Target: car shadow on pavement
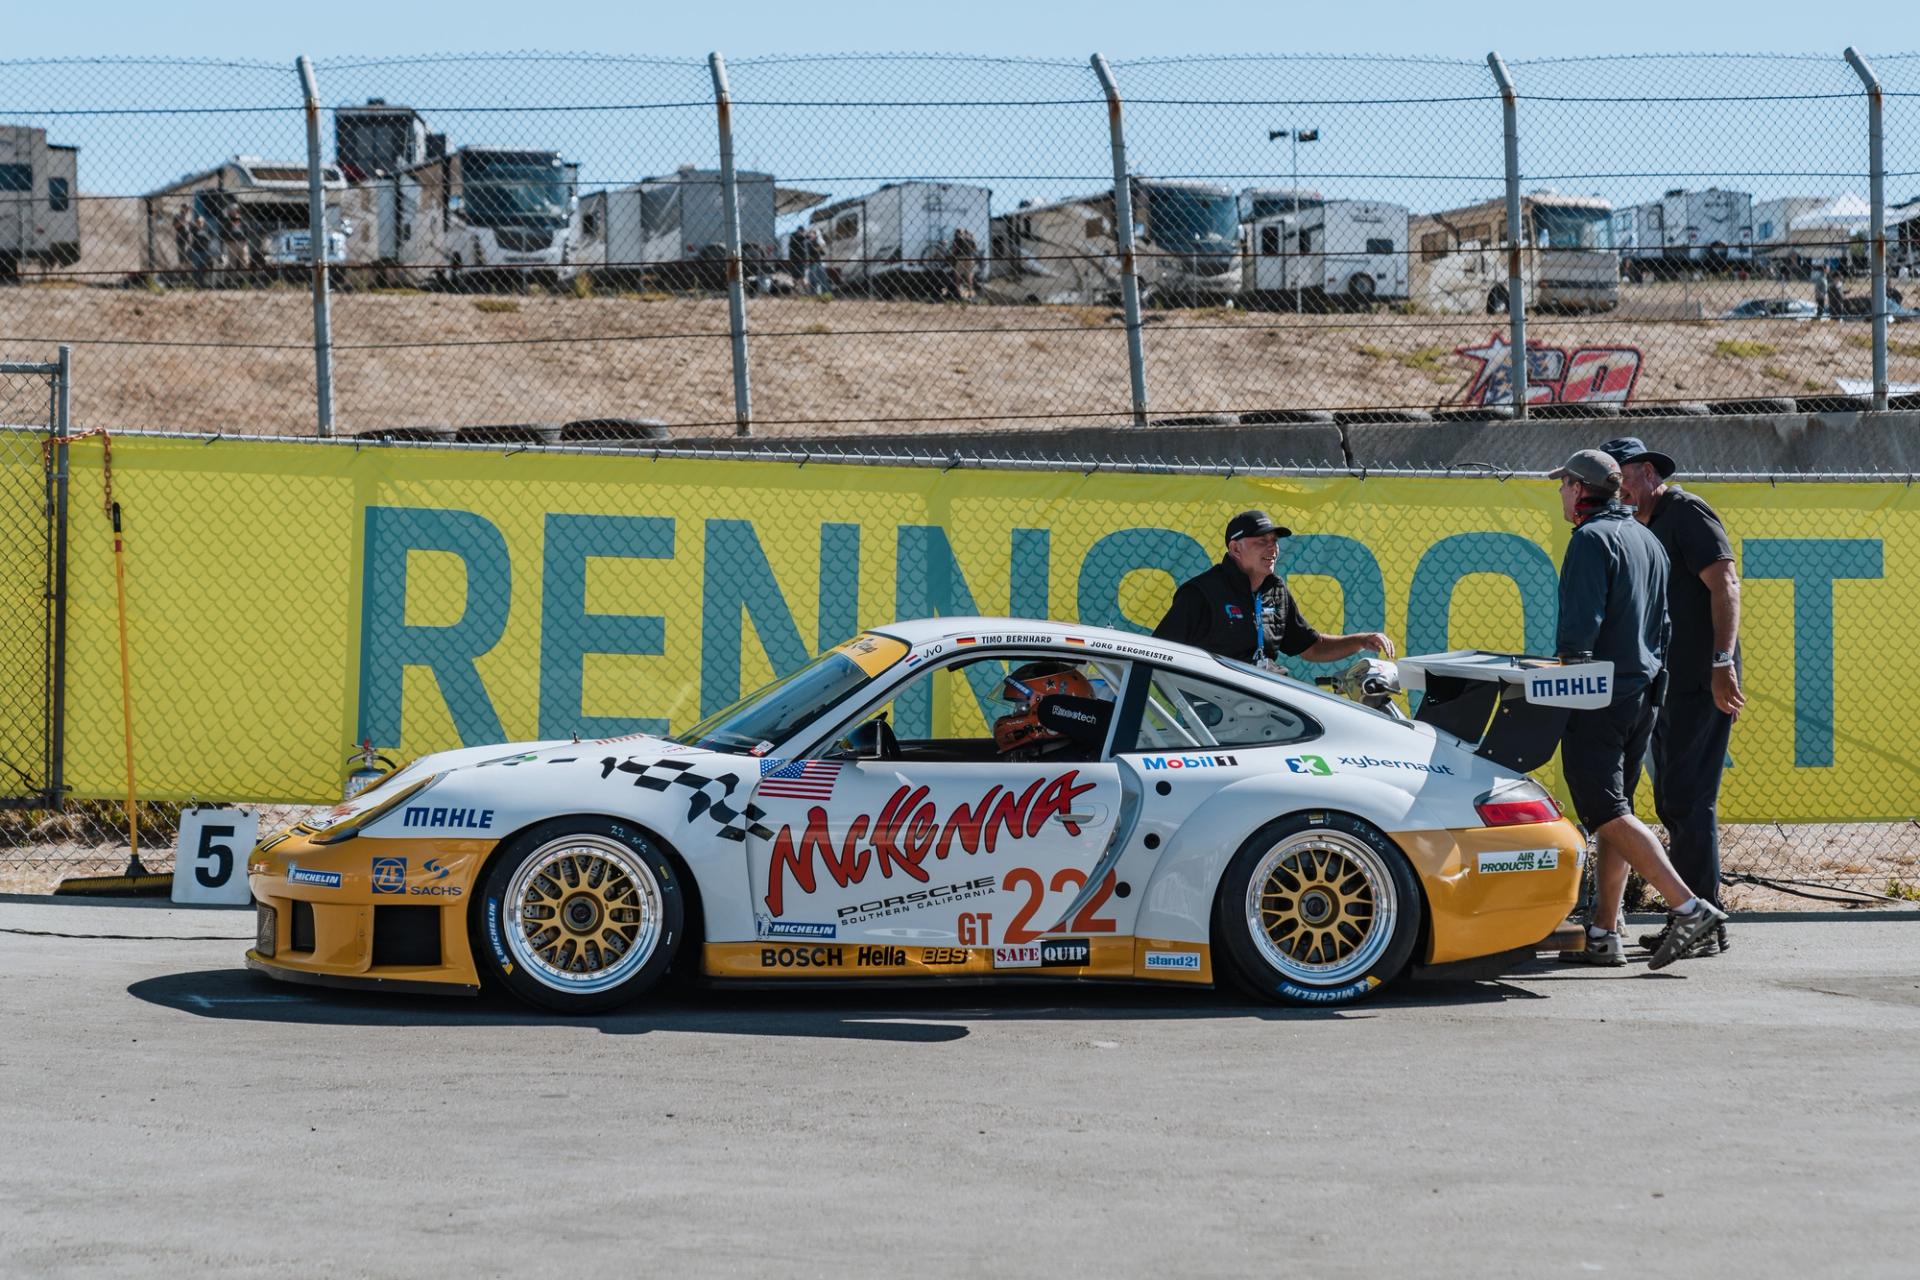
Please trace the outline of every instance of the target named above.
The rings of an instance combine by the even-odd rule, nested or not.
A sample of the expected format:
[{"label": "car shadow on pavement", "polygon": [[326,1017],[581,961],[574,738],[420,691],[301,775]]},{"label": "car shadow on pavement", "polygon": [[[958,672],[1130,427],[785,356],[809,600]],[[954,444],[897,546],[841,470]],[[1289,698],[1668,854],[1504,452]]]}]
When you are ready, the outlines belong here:
[{"label": "car shadow on pavement", "polygon": [[438,998],[312,988],[279,983],[240,968],[175,973],[135,982],[126,989],[136,999],[198,1017],[312,1027],[543,1027],[586,1024],[613,1036],[673,1032],[935,1043],[965,1039],[972,1024],[1022,1021],[1235,1020],[1337,1022],[1373,1018],[1397,1007],[1463,1006],[1542,997],[1499,981],[1406,983],[1365,1004],[1332,1009],[1268,1006],[1226,991],[1150,988],[1116,984],[1053,982],[1017,986],[869,987],[756,989],[688,987],[664,991],[646,1001],[611,1013],[575,1018],[541,1012],[502,994]]}]

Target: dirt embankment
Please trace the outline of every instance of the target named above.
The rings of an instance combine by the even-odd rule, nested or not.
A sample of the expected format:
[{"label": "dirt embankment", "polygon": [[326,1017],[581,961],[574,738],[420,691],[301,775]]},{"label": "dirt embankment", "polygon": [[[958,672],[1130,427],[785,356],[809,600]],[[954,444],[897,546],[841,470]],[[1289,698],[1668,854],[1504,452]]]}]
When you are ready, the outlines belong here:
[{"label": "dirt embankment", "polygon": [[[343,432],[390,426],[546,422],[610,416],[662,419],[683,436],[730,432],[734,420],[725,299],[651,294],[522,296],[348,291],[334,295],[336,421]],[[771,436],[895,430],[918,423],[941,430],[1123,422],[1129,402],[1124,336],[1116,311],[1100,307],[988,306],[779,297],[749,301],[753,394],[758,433]],[[60,342],[75,346],[75,420],[83,425],[301,434],[313,430],[312,306],[299,287],[221,290],[113,288],[33,283],[0,291],[0,359],[45,359]],[[1150,400],[1156,417],[1288,408],[1428,407],[1462,402],[1481,363],[1459,350],[1487,347],[1505,335],[1504,316],[1317,315],[1211,309],[1151,312],[1144,337]],[[1669,318],[1717,314],[1743,297],[1790,295],[1806,286],[1720,281],[1626,286],[1621,311],[1599,317],[1533,317],[1529,337],[1570,354],[1587,347],[1630,347],[1640,354],[1634,402],[1833,393],[1838,378],[1868,376],[1867,328],[1862,324]],[[1895,381],[1920,381],[1920,335],[1897,325],[1891,371]]]}]

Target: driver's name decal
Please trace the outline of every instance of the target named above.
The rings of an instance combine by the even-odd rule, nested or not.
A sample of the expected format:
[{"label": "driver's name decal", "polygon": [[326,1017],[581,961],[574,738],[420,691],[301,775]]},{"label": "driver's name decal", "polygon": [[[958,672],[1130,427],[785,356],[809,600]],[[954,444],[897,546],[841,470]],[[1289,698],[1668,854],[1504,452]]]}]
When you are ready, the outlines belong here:
[{"label": "driver's name decal", "polygon": [[1059,818],[1068,834],[1078,836],[1081,828],[1070,818],[1076,798],[1095,788],[1095,783],[1079,783],[1076,769],[1050,779],[1035,779],[1019,793],[994,785],[974,804],[954,804],[942,823],[939,804],[929,797],[929,787],[898,786],[877,815],[853,815],[836,850],[827,809],[817,804],[809,809],[805,826],[796,839],[792,823],[783,825],[774,840],[765,905],[773,918],[782,916],[788,877],[799,892],[812,895],[818,889],[817,868],[823,863],[835,884],[842,888],[863,883],[876,866],[882,878],[891,878],[896,870],[921,883],[929,882],[926,858],[946,859],[956,840],[967,854],[993,853],[1001,836],[1014,841],[1035,836],[1047,821]]}]

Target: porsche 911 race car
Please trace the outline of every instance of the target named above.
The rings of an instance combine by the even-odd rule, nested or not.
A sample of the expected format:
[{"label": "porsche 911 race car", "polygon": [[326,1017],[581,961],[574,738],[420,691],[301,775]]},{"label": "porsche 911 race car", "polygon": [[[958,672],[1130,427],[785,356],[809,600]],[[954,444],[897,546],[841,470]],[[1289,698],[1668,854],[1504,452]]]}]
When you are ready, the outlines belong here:
[{"label": "porsche 911 race car", "polygon": [[[335,808],[261,842],[248,863],[259,928],[248,966],[289,982],[469,994],[488,982],[561,1012],[598,1012],[644,994],[675,963],[717,981],[1116,979],[1194,984],[1230,981],[1274,1001],[1332,1005],[1367,997],[1407,969],[1543,946],[1575,905],[1584,839],[1527,771],[1548,759],[1570,706],[1604,704],[1610,668],[1466,652],[1355,665],[1345,698],[1265,669],[1120,631],[1024,619],[950,618],[900,623],[861,634],[678,735],[488,746],[437,753],[408,763]],[[1410,720],[1388,701],[1402,683],[1421,703]]]}]

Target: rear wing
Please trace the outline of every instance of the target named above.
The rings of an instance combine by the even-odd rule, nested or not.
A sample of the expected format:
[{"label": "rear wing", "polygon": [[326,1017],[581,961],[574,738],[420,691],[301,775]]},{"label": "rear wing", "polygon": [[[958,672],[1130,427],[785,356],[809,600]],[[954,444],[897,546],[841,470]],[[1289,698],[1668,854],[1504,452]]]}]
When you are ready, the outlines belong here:
[{"label": "rear wing", "polygon": [[1604,708],[1612,702],[1614,669],[1611,661],[1564,663],[1560,659],[1470,650],[1403,658],[1394,663],[1397,688],[1420,696],[1414,717],[1475,745],[1475,754],[1509,768],[1528,773],[1549,761],[1558,747],[1570,710]]}]

